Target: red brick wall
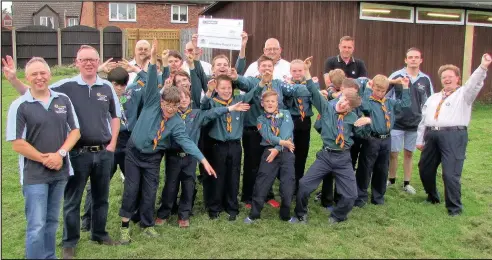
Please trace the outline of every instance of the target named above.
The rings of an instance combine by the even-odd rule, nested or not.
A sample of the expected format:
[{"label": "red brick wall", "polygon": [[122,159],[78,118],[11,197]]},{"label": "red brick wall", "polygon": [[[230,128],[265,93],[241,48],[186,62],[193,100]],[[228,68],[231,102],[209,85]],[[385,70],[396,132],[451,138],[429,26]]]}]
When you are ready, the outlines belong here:
[{"label": "red brick wall", "polygon": [[84,1],[82,4],[82,8],[81,12],[80,23],[78,24],[92,27],[95,27],[95,21],[94,17],[95,13],[95,4],[94,2]]},{"label": "red brick wall", "polygon": [[188,23],[171,23],[171,4],[167,3],[161,3],[157,2],[153,3],[137,3],[137,12],[136,16],[137,20],[136,22],[115,22],[109,21],[109,2],[95,2],[96,8],[96,24],[97,28],[103,28],[107,26],[116,26],[120,28],[132,28],[155,29],[174,29],[195,28],[197,27],[199,14],[207,5],[188,5]]}]

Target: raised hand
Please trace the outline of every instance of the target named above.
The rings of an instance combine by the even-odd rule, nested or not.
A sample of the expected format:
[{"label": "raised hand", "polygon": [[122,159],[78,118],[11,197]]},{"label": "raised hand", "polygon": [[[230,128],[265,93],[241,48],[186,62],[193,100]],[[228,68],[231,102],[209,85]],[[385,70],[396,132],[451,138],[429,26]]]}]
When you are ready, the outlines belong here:
[{"label": "raised hand", "polygon": [[213,92],[216,89],[217,83],[215,79],[210,79],[212,80],[209,80],[207,84],[208,90],[209,92]]},{"label": "raised hand", "polygon": [[481,66],[486,69],[487,69],[490,64],[492,61],[492,56],[487,53],[482,56]]},{"label": "raised hand", "polygon": [[237,80],[238,78],[238,74],[235,68],[230,68],[227,74],[232,80]]},{"label": "raised hand", "polygon": [[11,56],[7,55],[6,58],[2,58],[3,70],[4,76],[6,77],[8,81],[12,81],[16,79],[16,68],[13,60]]},{"label": "raised hand", "polygon": [[110,58],[107,60],[98,67],[98,72],[103,72],[107,74],[108,72],[117,67],[117,62],[112,62],[113,58]]},{"label": "raised hand", "polygon": [[173,79],[170,77],[165,80],[163,88],[165,89],[171,87],[173,84]]},{"label": "raised hand", "polygon": [[168,65],[169,49],[166,49],[162,51],[161,57],[162,61],[162,65],[163,67],[167,67]]},{"label": "raised hand", "polygon": [[271,82],[273,78],[273,76],[272,72],[267,70],[262,76],[261,83],[262,81],[263,85]]},{"label": "raised hand", "polygon": [[410,80],[409,79],[408,77],[405,77],[401,79],[401,83],[404,89],[408,89]]},{"label": "raised hand", "polygon": [[196,47],[197,49],[198,35],[199,34],[193,34],[192,37],[191,42],[195,49]]},{"label": "raised hand", "polygon": [[157,58],[155,57],[157,57],[158,41],[156,38],[154,38],[152,43],[151,52],[151,57]]},{"label": "raised hand", "polygon": [[312,62],[313,56],[311,56],[307,58],[304,61],[305,69],[308,70],[309,70],[312,64]]},{"label": "raised hand", "polygon": [[276,149],[274,148],[270,148],[272,149],[269,149],[270,153],[266,160],[266,162],[271,163],[279,153],[280,152]]},{"label": "raised hand", "polygon": [[250,105],[247,103],[243,103],[242,101],[228,107],[229,111],[233,111],[244,112],[249,110],[250,109]]},{"label": "raised hand", "polygon": [[328,99],[328,96],[329,94],[327,90],[320,90],[320,94],[326,99]]},{"label": "raised hand", "polygon": [[130,73],[134,72],[137,73],[141,71],[141,70],[138,66],[134,65],[131,65],[127,60],[123,59],[117,64],[119,65],[123,68],[128,72]]},{"label": "raised hand", "polygon": [[248,41],[248,35],[244,30],[241,34],[242,42],[242,46],[246,46]]}]

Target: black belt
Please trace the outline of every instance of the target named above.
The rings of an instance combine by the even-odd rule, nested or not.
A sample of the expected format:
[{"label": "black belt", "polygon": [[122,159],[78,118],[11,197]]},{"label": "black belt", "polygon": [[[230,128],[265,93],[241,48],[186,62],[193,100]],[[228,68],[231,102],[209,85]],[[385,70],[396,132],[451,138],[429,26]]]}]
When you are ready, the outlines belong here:
[{"label": "black belt", "polygon": [[220,144],[236,143],[239,143],[239,145],[241,141],[240,139],[234,140],[223,141],[214,139],[215,143]]},{"label": "black belt", "polygon": [[80,150],[86,152],[98,152],[104,150],[108,146],[106,145],[96,145],[92,146],[83,146],[75,148],[74,150]]},{"label": "black belt", "polygon": [[388,134],[390,133],[382,135],[375,133],[371,133],[371,136],[378,139],[385,139],[390,137],[392,135]]},{"label": "black belt", "polygon": [[[290,150],[286,147],[282,147],[282,150],[279,152],[290,152]],[[265,150],[274,149],[275,149],[275,146],[265,146]]]},{"label": "black belt", "polygon": [[190,154],[188,154],[183,151],[177,150],[167,150],[166,153],[171,155],[178,156],[182,158]]},{"label": "black belt", "polygon": [[333,149],[327,146],[326,146],[322,148],[324,149],[322,150],[329,152],[337,153],[341,153],[349,150],[347,149]]},{"label": "black belt", "polygon": [[434,126],[430,127],[426,127],[426,130],[431,131],[444,131],[461,130],[467,130],[467,127],[465,126],[457,126],[443,127],[439,127]]}]

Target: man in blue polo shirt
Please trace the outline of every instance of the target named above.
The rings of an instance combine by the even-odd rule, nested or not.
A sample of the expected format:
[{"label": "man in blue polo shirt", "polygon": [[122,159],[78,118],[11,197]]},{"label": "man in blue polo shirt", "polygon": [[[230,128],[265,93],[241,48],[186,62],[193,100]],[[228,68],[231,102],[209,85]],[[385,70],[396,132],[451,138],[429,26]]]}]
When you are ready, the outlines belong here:
[{"label": "man in blue polo shirt", "polygon": [[[101,79],[97,74],[99,62],[99,55],[96,49],[88,45],[82,45],[78,51],[76,61],[76,65],[79,70],[80,74],[72,78],[61,80],[51,85],[50,89],[65,94],[71,99],[80,122],[81,137],[70,154],[70,159],[75,174],[70,177],[65,188],[63,212],[64,218],[63,251],[64,258],[72,258],[75,253],[75,248],[80,238],[80,206],[84,189],[90,175],[92,198],[91,240],[98,242],[99,244],[112,245],[116,244],[109,236],[106,229],[110,175],[113,166],[114,154],[119,131],[121,114],[119,101],[110,82]],[[22,95],[28,88],[14,76],[8,80]]]},{"label": "man in blue polo shirt", "polygon": [[[56,258],[56,234],[61,203],[68,177],[73,174],[67,154],[80,138],[79,123],[70,99],[64,94],[54,92],[47,87],[51,77],[50,68],[44,59],[35,56],[26,65],[25,72],[26,78],[31,86],[29,91],[14,101],[10,106],[7,118],[7,141],[12,142],[13,150],[20,154],[19,161],[20,179],[25,200],[25,212],[27,221],[25,257],[29,259],[37,259]],[[10,71],[8,67],[4,71],[7,78],[12,77]]]}]

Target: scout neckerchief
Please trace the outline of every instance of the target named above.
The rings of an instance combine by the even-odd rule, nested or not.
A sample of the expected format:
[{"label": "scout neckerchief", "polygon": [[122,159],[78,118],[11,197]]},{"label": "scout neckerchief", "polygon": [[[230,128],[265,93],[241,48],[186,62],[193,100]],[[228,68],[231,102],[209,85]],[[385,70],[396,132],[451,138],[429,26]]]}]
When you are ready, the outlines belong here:
[{"label": "scout neckerchief", "polygon": [[[230,110],[226,115],[226,120],[227,124],[226,128],[227,132],[231,133],[232,131],[232,116],[230,112]],[[214,101],[227,107],[232,103],[233,99],[232,96],[228,101],[224,101],[216,97],[213,98]]]},{"label": "scout neckerchief", "polygon": [[191,110],[193,109],[189,108],[187,110],[183,112],[180,110],[178,110],[178,113],[183,120],[185,120],[187,118],[188,114],[189,114],[193,111]]},{"label": "scout neckerchief", "polygon": [[[306,113],[305,113],[303,101],[301,97],[298,97],[297,100],[299,110],[301,117],[301,121],[303,121],[305,117]],[[290,84],[305,85],[307,84],[305,80],[304,79],[302,80],[292,80],[291,79]]]},{"label": "scout neckerchief", "polygon": [[120,121],[122,125],[126,126],[127,124],[127,119],[125,111],[123,106],[127,101],[128,99],[126,95],[125,94],[127,93],[125,93],[119,98],[120,104],[121,116]]},{"label": "scout neckerchief", "polygon": [[390,130],[390,117],[388,113],[388,111],[385,105],[386,98],[380,99],[376,99],[375,97],[371,96],[370,95],[370,100],[376,101],[377,102],[381,104],[381,108],[384,113],[384,115],[386,122],[387,130]]},{"label": "scout neckerchief", "polygon": [[[343,125],[344,116],[348,114],[347,112],[343,113],[338,113],[337,111],[338,116],[337,123],[337,130],[338,134],[335,142],[337,144],[341,146],[339,147],[343,149],[345,144],[344,133],[344,123]],[[336,111],[336,104],[334,104],[334,108]]]},{"label": "scout neckerchief", "polygon": [[153,145],[153,150],[155,150],[157,146],[159,140],[160,140],[165,129],[165,123],[166,123],[168,119],[163,116],[162,117],[159,129],[158,128],[156,136],[153,140],[154,146]]},{"label": "scout neckerchief", "polygon": [[444,89],[441,91],[442,95],[442,98],[437,107],[435,113],[434,118],[437,122],[440,110],[440,109],[445,99],[455,92],[458,88],[455,88],[457,89],[447,92],[445,92]]},{"label": "scout neckerchief", "polygon": [[276,118],[279,115],[278,110],[272,113],[267,113],[266,111],[266,118],[269,119],[270,119],[270,127],[272,131],[275,136],[279,136],[280,130],[278,126],[278,124]]}]

